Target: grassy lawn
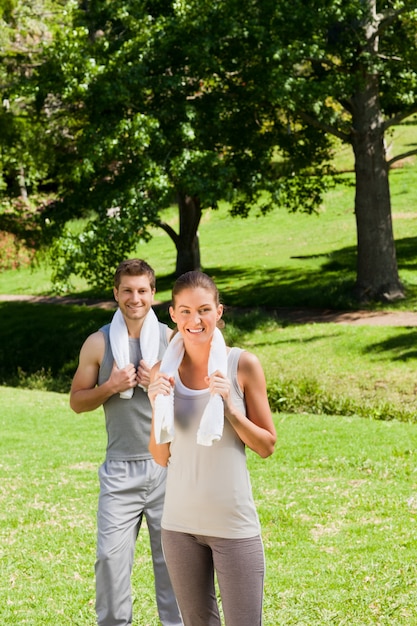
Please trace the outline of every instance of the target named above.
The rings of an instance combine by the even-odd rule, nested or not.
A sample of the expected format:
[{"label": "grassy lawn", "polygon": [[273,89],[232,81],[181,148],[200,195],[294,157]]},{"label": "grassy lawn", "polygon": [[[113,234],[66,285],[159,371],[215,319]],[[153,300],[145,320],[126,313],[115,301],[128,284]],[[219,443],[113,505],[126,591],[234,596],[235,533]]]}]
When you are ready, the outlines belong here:
[{"label": "grassy lawn", "polygon": [[[411,424],[345,417],[275,414],[278,437],[276,454],[264,461],[249,451],[248,460],[263,531],[267,565],[264,620],[265,626],[386,625],[412,625],[417,611],[417,491],[416,466],[417,430]],[[101,409],[81,416],[71,413],[66,395],[1,387],[0,392],[1,406],[7,408],[0,418],[2,434],[0,441],[0,612],[2,626],[29,625],[94,626],[94,598],[95,518],[98,489],[97,469],[104,456],[105,430]],[[133,579],[135,626],[157,626],[151,561],[146,527],[140,535]]]}]

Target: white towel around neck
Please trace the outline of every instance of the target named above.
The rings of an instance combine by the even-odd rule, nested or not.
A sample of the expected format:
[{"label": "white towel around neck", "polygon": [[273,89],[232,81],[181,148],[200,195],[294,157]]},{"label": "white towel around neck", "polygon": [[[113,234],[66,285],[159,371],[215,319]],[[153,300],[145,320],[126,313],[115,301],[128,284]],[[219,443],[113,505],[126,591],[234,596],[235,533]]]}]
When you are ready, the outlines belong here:
[{"label": "white towel around neck", "polygon": [[[213,442],[221,439],[223,433],[224,419],[224,408],[222,399],[219,394],[212,394],[202,416],[197,434],[197,444],[211,446]],[[170,395],[158,394],[155,399],[154,425],[156,443],[167,443],[173,440],[174,434],[174,393],[172,388]],[[175,376],[184,356],[184,347],[182,335],[178,332],[171,341],[161,362],[160,371],[170,376]],[[218,370],[227,375],[227,349],[221,331],[216,328],[211,343],[208,367],[209,377],[214,371]]]},{"label": "white towel around neck", "polygon": [[[115,313],[111,321],[109,335],[112,352],[117,366],[121,369],[130,363],[129,342],[129,337],[126,322],[119,307]],[[158,361],[159,345],[159,325],[157,316],[151,307],[144,320],[140,335],[140,343],[142,358],[150,368]],[[119,393],[120,397],[124,399],[129,399],[133,396],[134,388],[131,388]]]}]

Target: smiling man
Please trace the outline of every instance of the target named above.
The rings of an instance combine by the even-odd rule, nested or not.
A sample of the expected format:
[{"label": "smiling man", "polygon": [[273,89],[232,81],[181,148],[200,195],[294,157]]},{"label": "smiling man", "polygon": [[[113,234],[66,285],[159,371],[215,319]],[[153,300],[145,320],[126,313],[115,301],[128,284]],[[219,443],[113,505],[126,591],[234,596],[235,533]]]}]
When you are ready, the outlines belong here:
[{"label": "smiling man", "polygon": [[[78,413],[94,410],[102,405],[105,413],[107,436],[106,458],[99,471],[100,489],[97,520],[96,601],[97,622],[99,626],[129,626],[132,622],[131,577],[136,541],[144,515],[149,531],[155,577],[156,598],[160,620],[163,626],[178,626],[182,623],[167,571],[161,547],[160,526],[165,491],[166,469],[156,464],[148,451],[151,423],[151,407],[147,394],[151,363],[146,360],[145,347],[157,360],[161,359],[168,344],[171,329],[157,320],[152,308],[155,292],[155,275],[153,269],[142,259],[129,259],[122,262],[116,270],[114,281],[114,297],[119,306],[113,321],[88,337],[81,348],[78,367],[73,379],[70,396],[70,407]],[[127,363],[121,364],[118,357],[124,351]]]}]

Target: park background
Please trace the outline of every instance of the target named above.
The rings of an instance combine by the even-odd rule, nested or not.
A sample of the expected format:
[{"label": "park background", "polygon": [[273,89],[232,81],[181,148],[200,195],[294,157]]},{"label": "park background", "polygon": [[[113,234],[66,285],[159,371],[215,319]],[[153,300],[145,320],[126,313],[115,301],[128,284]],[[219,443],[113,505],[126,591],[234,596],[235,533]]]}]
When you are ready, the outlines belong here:
[{"label": "park background", "polygon": [[[289,213],[278,207],[264,216],[256,205],[245,219],[231,217],[228,204],[220,201],[216,209],[204,209],[199,229],[202,268],[216,280],[225,304],[226,341],[257,353],[264,367],[278,436],[276,453],[265,461],[248,452],[248,462],[262,526],[267,564],[264,621],[266,626],[381,625],[417,625],[417,571],[416,548],[417,499],[415,397],[416,332],[414,326],[367,325],[311,322],[297,323],[291,311],[357,311],[350,292],[355,280],[357,246],[354,207],[353,154],[339,145],[334,156],[338,184],[326,193],[315,214]],[[40,255],[32,266],[24,248],[16,249],[13,237],[1,233],[0,323],[0,617],[2,625],[94,625],[95,515],[98,491],[97,470],[104,456],[105,432],[102,410],[79,416],[69,410],[68,391],[80,347],[86,336],[111,318],[112,308],[97,304],[111,300],[111,289],[98,291],[77,277],[62,300],[51,281],[56,258]],[[399,272],[407,297],[392,303],[367,303],[367,311],[416,311],[416,271],[417,215],[415,208],[417,165],[411,155],[390,169],[392,214]],[[151,228],[152,240],[139,243],[133,253],[148,260],[157,272],[157,313],[165,320],[175,268],[175,248],[165,232]],[[147,533],[140,533],[133,580],[135,626],[157,626]],[[395,154],[412,152],[417,146],[416,120],[410,119],[387,134],[387,149]],[[174,229],[178,228],[177,208],[165,208],[162,218]],[[70,223],[74,233],[82,233],[87,222],[81,218]],[[23,138],[31,126],[22,126]]]},{"label": "park background", "polygon": [[[226,339],[257,353],[265,369],[278,437],[276,453],[265,461],[248,452],[248,460],[263,529],[267,564],[265,625],[408,625],[416,623],[417,531],[417,500],[415,398],[416,328],[400,326],[292,322],[291,309],[315,312],[324,309],[356,311],[348,297],[339,302],[332,301],[332,286],[350,282],[355,270],[355,233],[352,186],[342,184],[328,194],[318,214],[310,216],[277,211],[267,217],[251,215],[245,220],[232,219],[225,206],[205,213],[200,230],[203,268],[217,280],[226,309]],[[75,416],[68,407],[68,389],[83,339],[113,316],[111,290],[93,293],[82,280],[63,301],[52,292],[50,263],[46,262],[1,271],[0,293],[14,298],[36,296],[35,301],[1,300],[0,353],[1,394],[0,531],[0,611],[2,624],[94,625],[94,566],[97,469],[104,456],[105,432],[102,410]],[[394,304],[368,307],[369,312],[415,310],[417,215],[415,211],[416,165],[411,159],[392,172],[393,216],[401,278],[408,287],[409,298]],[[146,533],[140,533],[133,580],[135,625],[158,625],[154,601],[150,554]],[[156,311],[166,321],[175,254],[168,237],[156,229],[150,242],[138,246],[136,253],[154,265],[158,276]],[[417,142],[416,127],[397,128],[397,141]],[[175,225],[175,209],[165,215]]]}]

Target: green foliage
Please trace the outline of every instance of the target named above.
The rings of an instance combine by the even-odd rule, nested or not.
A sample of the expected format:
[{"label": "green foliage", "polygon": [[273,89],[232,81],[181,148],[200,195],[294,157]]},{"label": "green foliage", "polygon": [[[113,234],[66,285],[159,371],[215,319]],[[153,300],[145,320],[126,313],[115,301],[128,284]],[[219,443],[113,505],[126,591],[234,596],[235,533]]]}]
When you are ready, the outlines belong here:
[{"label": "green foliage", "polygon": [[82,233],[76,234],[67,229],[63,233],[61,237],[53,242],[50,249],[50,256],[54,261],[52,279],[56,292],[66,292],[72,288],[71,278],[75,275],[83,276],[90,285],[94,285],[97,289],[105,291],[112,282],[115,270],[121,259],[127,258],[141,239],[145,241],[150,238],[146,231],[142,235],[132,227],[132,223],[128,216],[115,214],[106,224],[98,220],[88,223]]},{"label": "green foliage", "polygon": [[366,401],[342,395],[335,391],[331,392],[315,379],[306,378],[299,380],[282,380],[273,382],[268,388],[268,395],[272,410],[283,413],[312,413],[318,415],[328,415],[349,416],[353,415],[370,419],[392,420],[394,419],[406,422],[416,422],[415,408],[383,400],[377,401],[373,399]]},{"label": "green foliage", "polygon": [[[44,206],[38,218],[47,246],[58,236],[66,239],[53,248],[54,257],[61,256],[56,274],[58,285],[66,283],[71,272],[78,272],[91,283],[100,286],[97,277],[106,275],[109,260],[103,264],[103,254],[95,255],[96,249],[110,253],[116,240],[119,252],[132,250],[134,238],[132,231],[145,238],[151,226],[158,223],[160,211],[168,206],[177,193],[197,198],[202,207],[216,206],[220,199],[231,201],[233,213],[245,215],[263,192],[262,209],[265,213],[278,203],[311,211],[322,196],[327,180],[323,175],[310,179],[299,175],[288,185],[285,177],[296,161],[311,173],[312,154],[327,153],[326,139],[314,139],[308,129],[302,129],[297,140],[288,134],[280,115],[265,97],[259,69],[268,66],[269,49],[255,41],[267,33],[269,14],[249,3],[253,31],[247,28],[247,18],[237,5],[219,4],[162,7],[157,3],[129,3],[88,6],[88,11],[77,7],[72,14],[72,23],[57,32],[30,84],[35,95],[36,113],[44,128],[48,153],[48,177],[53,183],[57,201]],[[91,224],[85,236],[70,237],[62,228],[68,220],[88,214],[92,209],[97,223]],[[192,240],[180,243],[189,228],[195,233],[199,222],[189,214],[177,233],[170,232],[178,251],[192,244]],[[271,167],[272,153],[279,139],[285,140],[292,165]],[[125,238],[115,237],[114,221],[108,218],[108,211],[120,211]]]},{"label": "green foliage", "polygon": [[[412,1],[388,2],[378,8],[379,12],[373,21],[371,13],[377,4],[373,1],[362,2],[354,0],[341,6],[339,2],[328,2],[324,7],[320,1],[311,3],[307,12],[304,3],[300,0],[289,5],[282,4],[277,12],[277,22],[273,25],[276,36],[283,45],[277,52],[282,63],[281,72],[287,67],[294,69],[294,62],[298,59],[298,71],[287,74],[286,88],[283,94],[291,103],[304,101],[303,110],[311,112],[317,122],[329,125],[328,130],[337,129],[349,137],[354,95],[363,90],[369,74],[380,77],[379,91],[381,110],[388,119],[399,113],[406,114],[413,111],[415,99],[409,97],[416,90],[415,7]],[[373,35],[378,35],[378,49]]]},{"label": "green foliage", "polygon": [[4,347],[0,356],[0,379],[3,384],[7,381],[11,385],[65,392],[69,390],[71,380],[77,366],[79,350],[86,337],[111,319],[112,314],[108,311],[78,306],[73,307],[22,303],[0,303],[2,322],[0,334]]},{"label": "green foliage", "polygon": [[0,79],[2,86],[2,102],[0,108],[0,197],[11,199],[36,193],[40,182],[48,176],[49,157],[43,128],[33,111],[35,96],[33,91],[28,85],[28,79],[33,75],[33,70],[42,60],[42,44],[52,37],[55,30],[61,26],[65,16],[65,0],[58,2],[51,0],[38,0],[28,3],[21,0],[11,0],[0,7],[0,53],[2,62],[0,66]]},{"label": "green foliage", "polygon": [[[330,163],[335,147],[331,134],[351,145],[363,126],[355,112],[368,110],[357,104],[375,76],[380,80],[379,90],[380,112],[369,111],[364,120],[376,119],[379,133],[412,112],[415,100],[415,19],[412,2],[387,2],[372,22],[373,2],[352,1],[342,7],[339,2],[314,3],[306,13],[304,2],[213,2],[128,2],[78,4],[63,2],[52,16],[44,19],[43,11],[57,3],[38,2],[25,12],[20,2],[9,3],[4,13],[19,32],[25,32],[28,14],[46,37],[34,36],[30,52],[18,58],[21,67],[27,68],[32,54],[36,62],[21,77],[13,64],[12,107],[0,115],[0,125],[4,122],[6,196],[11,194],[7,177],[13,176],[25,193],[39,191],[48,196],[34,217],[47,247],[60,236],[64,240],[53,248],[54,257],[60,257],[56,274],[57,286],[65,285],[75,272],[100,288],[100,276],[105,281],[114,255],[132,252],[137,238],[147,238],[151,229],[159,223],[161,213],[178,197],[194,197],[201,208],[216,207],[223,199],[230,203],[232,214],[246,217],[255,204],[264,214],[278,206],[310,213],[316,211],[333,180]],[[181,217],[178,233],[167,228],[179,255],[195,248],[200,215],[199,210]],[[87,216],[93,220],[84,236],[69,234],[64,226],[72,219]],[[12,213],[3,225],[24,219]],[[119,212],[120,222],[109,218],[109,212]],[[18,114],[23,101],[25,115]]]},{"label": "green foliage", "polygon": [[35,111],[36,91],[29,85],[35,69],[42,61],[42,45],[52,38],[54,31],[60,27],[65,19],[65,1],[37,0],[28,3],[21,0],[11,0],[0,5],[0,83],[2,87],[2,101],[0,107],[0,230],[12,235],[21,242],[26,249],[27,255],[31,257],[39,247],[44,224],[39,221],[39,214],[43,206],[47,204],[51,193],[50,182],[50,163],[53,158],[49,140],[52,129],[46,131]]}]

